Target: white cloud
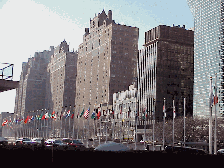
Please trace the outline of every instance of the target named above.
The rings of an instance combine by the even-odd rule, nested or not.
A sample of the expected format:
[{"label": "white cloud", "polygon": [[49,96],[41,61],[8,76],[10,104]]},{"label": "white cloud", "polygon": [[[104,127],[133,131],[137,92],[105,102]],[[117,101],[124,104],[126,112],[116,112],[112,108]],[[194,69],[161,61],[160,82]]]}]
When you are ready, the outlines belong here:
[{"label": "white cloud", "polygon": [[[0,30],[1,62],[8,62],[14,64],[14,80],[19,80],[22,67],[22,62],[26,62],[30,56],[32,57],[36,51],[48,50],[50,46],[55,46],[59,45],[61,41],[66,40],[70,45],[70,51],[73,47],[76,50],[78,46],[82,41],[82,36],[84,32],[84,27],[78,24],[78,21],[71,20],[66,14],[60,15],[54,11],[48,10],[50,9],[41,4],[38,4],[31,0],[9,0],[0,10]],[[1,93],[0,98],[1,104],[0,111],[6,111],[13,112],[15,100],[15,91],[8,91],[10,92]]]}]

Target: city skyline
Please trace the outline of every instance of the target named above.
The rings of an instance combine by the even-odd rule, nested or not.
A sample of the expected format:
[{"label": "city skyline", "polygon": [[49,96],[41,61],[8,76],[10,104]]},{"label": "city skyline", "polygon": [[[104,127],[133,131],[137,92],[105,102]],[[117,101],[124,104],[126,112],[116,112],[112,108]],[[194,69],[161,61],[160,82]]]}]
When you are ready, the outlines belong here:
[{"label": "city skyline", "polygon": [[[186,25],[187,30],[193,26],[193,18],[186,1],[185,0],[168,2],[164,0],[159,2],[155,1],[142,1],[138,2],[130,1],[106,1],[89,1],[79,2],[79,6],[74,9],[71,1],[58,2],[44,1],[38,1],[24,0],[19,3],[16,1],[8,1],[4,0],[0,2],[0,14],[8,17],[1,18],[2,25],[7,25],[0,28],[2,37],[1,43],[3,54],[2,62],[14,63],[14,76],[13,80],[18,80],[22,69],[22,62],[27,62],[28,58],[33,56],[35,52],[39,51],[48,50],[50,46],[57,46],[64,38],[70,45],[70,50],[77,50],[79,45],[82,41],[82,37],[84,33],[84,28],[88,27],[90,18],[96,13],[97,14],[104,9],[105,11],[112,10],[113,12],[113,18],[118,23],[134,27],[135,26],[139,28],[139,48],[141,48],[144,41],[144,32],[161,24],[168,25]],[[2,105],[0,109],[0,112],[4,112],[9,111],[10,113],[14,112],[16,90],[1,93],[1,98]],[[172,4],[177,4],[174,6],[170,5]]]}]

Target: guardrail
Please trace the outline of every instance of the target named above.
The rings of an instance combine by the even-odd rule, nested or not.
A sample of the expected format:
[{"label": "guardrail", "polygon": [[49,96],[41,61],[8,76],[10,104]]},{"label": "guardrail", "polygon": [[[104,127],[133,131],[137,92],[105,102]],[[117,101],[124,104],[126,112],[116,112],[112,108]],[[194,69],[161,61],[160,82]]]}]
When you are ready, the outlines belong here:
[{"label": "guardrail", "polygon": [[6,63],[0,63],[0,79],[11,80],[13,79],[13,68],[14,64]]}]

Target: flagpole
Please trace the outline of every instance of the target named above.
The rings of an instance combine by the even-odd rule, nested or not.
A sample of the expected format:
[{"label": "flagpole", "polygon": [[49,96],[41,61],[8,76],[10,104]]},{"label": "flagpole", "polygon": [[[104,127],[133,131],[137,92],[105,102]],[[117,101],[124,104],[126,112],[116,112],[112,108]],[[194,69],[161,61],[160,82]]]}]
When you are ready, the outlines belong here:
[{"label": "flagpole", "polygon": [[217,72],[215,75],[215,97],[214,101],[215,109],[215,122],[214,137],[214,154],[217,154],[217,118],[216,111],[217,97]]},{"label": "flagpole", "polygon": [[146,135],[146,115],[147,107],[144,111],[144,146],[145,148]]},{"label": "flagpole", "polygon": [[99,144],[100,146],[101,134],[101,119],[102,107],[102,103],[100,103],[100,110],[101,108],[100,113],[99,121],[100,123],[100,133],[99,140]]},{"label": "flagpole", "polygon": [[74,129],[75,125],[74,127],[75,123],[75,107],[74,105],[73,112],[73,132],[72,137],[74,140]]},{"label": "flagpole", "polygon": [[137,126],[138,112],[138,99],[136,103],[136,108],[135,121],[135,151],[137,148]]},{"label": "flagpole", "polygon": [[154,143],[155,133],[154,128],[155,130],[155,98],[153,98],[153,152],[154,150]]},{"label": "flagpole", "polygon": [[[87,149],[89,146],[89,141],[88,143],[89,135],[89,117],[87,118],[88,124],[88,131],[87,144]],[[90,106],[89,107],[89,113],[90,111]],[[88,104],[90,105],[90,103]]]},{"label": "flagpole", "polygon": [[69,111],[70,109],[68,116],[69,114],[68,118],[69,116],[69,124],[68,133],[68,137],[69,139],[70,131],[70,117],[71,113],[70,115],[71,110],[71,106],[70,104],[70,108]]},{"label": "flagpole", "polygon": [[212,105],[211,100],[212,102],[211,98],[212,100],[212,77],[210,77],[210,97],[209,99],[210,103],[209,104],[210,108],[209,106],[210,110],[209,125],[209,154],[212,154]]},{"label": "flagpole", "polygon": [[186,110],[185,111],[186,98],[184,98],[184,148],[185,146],[185,122]]},{"label": "flagpole", "polygon": [[165,138],[164,134],[165,130],[165,116],[166,118],[165,113],[165,101],[166,101],[164,97],[164,101],[163,114],[163,149],[164,151],[165,142]]},{"label": "flagpole", "polygon": [[173,148],[174,146],[174,124],[175,112],[174,99],[173,101]]},{"label": "flagpole", "polygon": [[78,125],[77,138],[78,140],[79,132],[79,120],[80,116],[79,118],[80,107],[80,103],[79,105],[79,109],[77,117],[78,115]]}]

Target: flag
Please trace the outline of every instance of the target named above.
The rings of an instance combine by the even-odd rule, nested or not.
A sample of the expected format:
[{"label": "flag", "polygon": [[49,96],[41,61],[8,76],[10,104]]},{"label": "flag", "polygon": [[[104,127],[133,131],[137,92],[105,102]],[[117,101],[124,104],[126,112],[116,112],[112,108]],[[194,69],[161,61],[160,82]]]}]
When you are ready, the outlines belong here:
[{"label": "flag", "polygon": [[214,88],[215,92],[214,90],[215,93],[214,98],[214,104],[215,106],[218,102],[217,90],[217,86],[215,86]]},{"label": "flag", "polygon": [[45,114],[45,119],[47,120],[49,117],[49,115],[47,111]]},{"label": "flag", "polygon": [[100,110],[99,112],[98,110],[97,119],[99,119],[101,115],[101,114]]},{"label": "flag", "polygon": [[43,115],[42,116],[41,120],[45,119],[45,114]]},{"label": "flag", "polygon": [[[175,106],[173,102],[173,118],[175,118],[176,116]],[[174,102],[174,101],[173,101]]]},{"label": "flag", "polygon": [[93,110],[91,117],[93,119],[95,119],[95,112]]},{"label": "flag", "polygon": [[114,120],[114,111],[112,107],[112,114]]},{"label": "flag", "polygon": [[165,105],[164,103],[163,108],[164,117],[166,117]]},{"label": "flag", "polygon": [[74,111],[71,116],[72,120],[74,117]]},{"label": "flag", "polygon": [[2,126],[6,126],[4,125],[8,124],[8,120],[6,119],[2,124]]},{"label": "flag", "polygon": [[28,115],[24,122],[26,125],[27,121],[28,123],[29,117]]},{"label": "flag", "polygon": [[55,111],[53,111],[51,115],[52,120],[54,117],[55,119]]},{"label": "flag", "polygon": [[84,113],[85,120],[86,119],[88,119],[89,113],[89,109],[87,109]]},{"label": "flag", "polygon": [[84,113],[84,107],[83,110],[80,115],[80,119]]},{"label": "flag", "polygon": [[70,110],[69,110],[66,115],[66,118],[70,116]]}]

